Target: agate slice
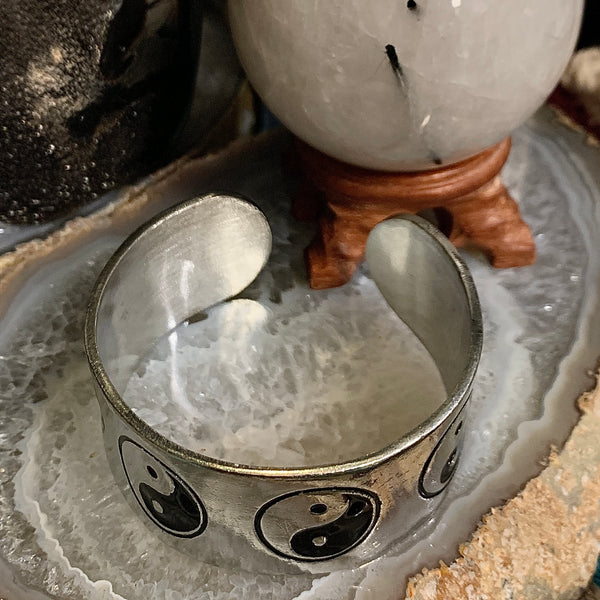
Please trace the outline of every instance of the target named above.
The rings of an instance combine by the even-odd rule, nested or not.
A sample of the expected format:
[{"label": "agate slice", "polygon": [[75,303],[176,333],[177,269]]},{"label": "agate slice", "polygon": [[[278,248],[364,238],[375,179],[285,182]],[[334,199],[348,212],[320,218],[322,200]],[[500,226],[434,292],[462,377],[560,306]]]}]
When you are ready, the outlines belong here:
[{"label": "agate slice", "polygon": [[[600,352],[600,323],[597,319],[600,273],[600,179],[597,148],[586,145],[582,135],[558,123],[550,109],[544,109],[514,134],[514,148],[502,176],[533,230],[539,257],[532,267],[502,271],[493,270],[481,256],[464,252],[479,290],[484,315],[485,343],[465,436],[464,453],[440,512],[410,540],[400,541],[380,559],[363,569],[338,572],[316,579],[308,574],[287,578],[228,571],[195,562],[162,545],[131,512],[114,483],[105,458],[96,403],[82,345],[83,316],[90,289],[105,260],[134,227],[168,205],[211,190],[237,191],[256,202],[266,213],[274,233],[274,251],[266,274],[258,283],[252,301],[285,305],[286,297],[303,298],[303,306],[289,323],[316,310],[352,303],[353,311],[373,311],[372,281],[364,268],[346,288],[314,292],[306,284],[302,253],[313,233],[311,228],[291,221],[290,199],[295,183],[280,173],[281,151],[289,142],[288,134],[276,133],[241,142],[215,157],[181,160],[138,187],[126,190],[117,202],[101,212],[72,222],[43,242],[32,242],[0,258],[0,415],[0,594],[12,598],[194,599],[207,598],[334,600],[402,597],[408,577],[424,568],[455,559],[458,545],[468,539],[480,519],[491,507],[500,505],[540,471],[553,445],[563,444],[579,418],[574,400],[594,383],[590,375]],[[341,319],[334,334],[340,345],[350,336]],[[277,430],[266,427],[262,434],[279,443]],[[299,330],[297,340],[290,334],[290,345],[306,343]],[[372,361],[382,361],[374,344]],[[563,548],[566,562],[572,548]]]}]

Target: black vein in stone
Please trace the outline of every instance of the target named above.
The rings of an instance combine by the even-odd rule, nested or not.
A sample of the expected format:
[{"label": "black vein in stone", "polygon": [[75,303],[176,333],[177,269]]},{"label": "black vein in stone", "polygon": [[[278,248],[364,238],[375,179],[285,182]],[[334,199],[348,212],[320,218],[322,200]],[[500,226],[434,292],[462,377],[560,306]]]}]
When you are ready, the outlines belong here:
[{"label": "black vein in stone", "polygon": [[[399,83],[408,100],[408,85],[401,65],[398,58],[395,46],[391,44],[387,44],[385,47],[386,54],[395,76]],[[439,155],[433,150],[426,146],[429,157],[432,162],[437,165],[441,165],[443,161]],[[409,102],[409,111],[411,111],[410,104]]]},{"label": "black vein in stone", "polygon": [[430,149],[429,154],[430,158],[433,163],[437,165],[442,165],[443,161],[435,151],[431,150]]},{"label": "black vein in stone", "polygon": [[404,76],[403,70],[399,62],[395,47],[391,44],[387,44],[385,47],[385,51],[393,71],[401,86],[406,93],[406,86],[407,88],[406,82]]}]

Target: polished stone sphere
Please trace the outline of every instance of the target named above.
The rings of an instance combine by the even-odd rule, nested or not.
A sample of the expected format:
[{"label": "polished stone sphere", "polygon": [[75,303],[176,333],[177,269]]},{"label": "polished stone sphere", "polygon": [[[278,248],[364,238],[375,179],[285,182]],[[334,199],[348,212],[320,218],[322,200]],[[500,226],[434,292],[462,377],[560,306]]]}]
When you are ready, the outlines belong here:
[{"label": "polished stone sphere", "polygon": [[337,159],[366,168],[395,171],[427,169],[467,158],[503,139],[539,107],[556,84],[573,50],[580,24],[583,0],[529,0],[525,3],[493,0],[332,0],[309,2],[293,0],[229,0],[230,21],[238,52],[249,79],[268,107],[293,133],[317,149]]}]

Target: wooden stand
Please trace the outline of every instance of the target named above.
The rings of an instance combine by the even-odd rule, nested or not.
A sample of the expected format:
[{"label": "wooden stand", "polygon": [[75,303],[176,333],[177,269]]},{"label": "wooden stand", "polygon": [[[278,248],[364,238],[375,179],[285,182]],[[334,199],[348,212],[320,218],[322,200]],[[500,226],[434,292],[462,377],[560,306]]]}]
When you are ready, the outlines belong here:
[{"label": "wooden stand", "polygon": [[455,245],[462,246],[471,243],[487,253],[494,267],[504,268],[528,265],[535,261],[535,245],[529,228],[522,219],[517,205],[501,182],[498,175],[510,152],[510,138],[463,162],[427,171],[391,173],[364,169],[336,161],[296,139],[296,153],[306,182],[294,201],[293,214],[301,221],[319,221],[319,232],[306,250],[310,284],[313,289],[335,287],[348,282],[363,259],[367,237],[372,228],[381,221],[398,213],[416,213],[430,208],[436,211],[440,227]]}]

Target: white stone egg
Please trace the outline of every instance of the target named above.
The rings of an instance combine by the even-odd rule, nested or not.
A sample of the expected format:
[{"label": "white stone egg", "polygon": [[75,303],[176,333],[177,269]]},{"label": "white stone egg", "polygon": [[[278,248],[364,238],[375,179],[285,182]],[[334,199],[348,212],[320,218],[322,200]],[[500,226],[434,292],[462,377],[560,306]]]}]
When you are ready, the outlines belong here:
[{"label": "white stone egg", "polygon": [[465,159],[503,139],[539,107],[556,84],[573,50],[580,23],[583,0],[410,0],[312,0],[229,0],[230,23],[239,56],[253,86],[273,113],[298,137],[326,154],[350,164],[379,170],[400,171],[427,169]]}]

